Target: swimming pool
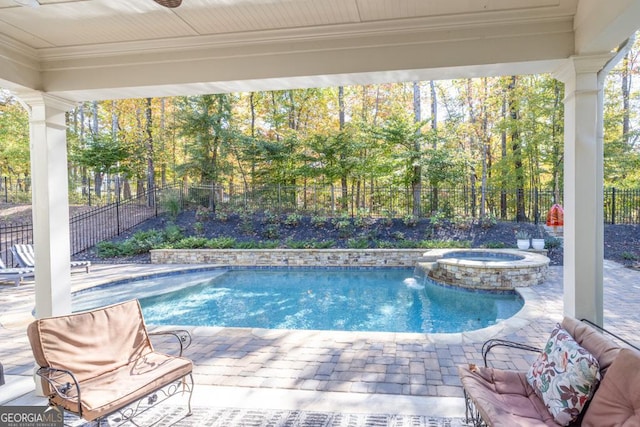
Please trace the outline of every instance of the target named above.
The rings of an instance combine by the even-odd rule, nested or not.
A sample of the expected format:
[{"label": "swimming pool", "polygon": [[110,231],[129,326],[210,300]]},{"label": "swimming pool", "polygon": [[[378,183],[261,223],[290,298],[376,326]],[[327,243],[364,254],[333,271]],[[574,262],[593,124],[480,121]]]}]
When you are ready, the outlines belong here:
[{"label": "swimming pool", "polygon": [[131,282],[79,294],[74,297],[74,311],[115,302],[113,295],[122,300],[131,297],[139,298],[147,324],[260,328],[359,331],[448,333],[480,329],[512,316],[522,307],[523,301],[516,292],[500,293],[472,292],[438,285],[426,278],[417,279],[413,274],[413,269],[238,269],[184,274]]}]

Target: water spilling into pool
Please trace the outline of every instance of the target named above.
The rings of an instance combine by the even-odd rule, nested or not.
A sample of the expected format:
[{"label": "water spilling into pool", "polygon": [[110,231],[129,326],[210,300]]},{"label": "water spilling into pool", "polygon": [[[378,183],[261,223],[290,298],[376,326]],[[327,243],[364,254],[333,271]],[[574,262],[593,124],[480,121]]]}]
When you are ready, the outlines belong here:
[{"label": "water spilling into pool", "polygon": [[[230,270],[211,278],[203,278],[197,283],[188,279],[189,273],[162,279],[191,285],[186,287],[140,299],[146,323],[157,325],[179,325],[318,330],[448,333],[479,329],[491,325],[516,313],[524,303],[515,292],[501,293],[473,292],[440,286],[427,279],[414,277],[412,269],[324,269],[286,269]],[[128,288],[146,289],[144,283],[128,283]]]}]

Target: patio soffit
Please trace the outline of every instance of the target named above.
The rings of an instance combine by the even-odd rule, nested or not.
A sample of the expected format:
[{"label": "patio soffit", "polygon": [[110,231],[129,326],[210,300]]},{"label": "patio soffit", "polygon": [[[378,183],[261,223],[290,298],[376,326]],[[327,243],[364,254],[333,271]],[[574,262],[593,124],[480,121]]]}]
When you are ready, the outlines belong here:
[{"label": "patio soffit", "polygon": [[640,13],[640,0],[425,0],[184,0],[180,8],[166,9],[149,0],[40,0],[38,8],[19,6],[12,0],[0,0],[0,86],[16,90],[37,89],[75,101],[95,99],[274,89],[331,85],[545,72],[554,71],[563,60],[577,53],[588,54],[608,52],[636,29]]}]

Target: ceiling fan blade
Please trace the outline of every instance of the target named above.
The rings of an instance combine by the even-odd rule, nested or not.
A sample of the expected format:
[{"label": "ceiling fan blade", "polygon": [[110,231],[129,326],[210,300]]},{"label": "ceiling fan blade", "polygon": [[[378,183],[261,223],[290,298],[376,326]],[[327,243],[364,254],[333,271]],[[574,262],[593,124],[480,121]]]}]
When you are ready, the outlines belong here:
[{"label": "ceiling fan blade", "polygon": [[14,0],[14,3],[21,5],[21,6],[36,7],[40,6],[40,3],[36,0]]},{"label": "ceiling fan blade", "polygon": [[165,7],[171,8],[175,8],[181,5],[182,1],[183,0],[153,0],[157,3]]}]

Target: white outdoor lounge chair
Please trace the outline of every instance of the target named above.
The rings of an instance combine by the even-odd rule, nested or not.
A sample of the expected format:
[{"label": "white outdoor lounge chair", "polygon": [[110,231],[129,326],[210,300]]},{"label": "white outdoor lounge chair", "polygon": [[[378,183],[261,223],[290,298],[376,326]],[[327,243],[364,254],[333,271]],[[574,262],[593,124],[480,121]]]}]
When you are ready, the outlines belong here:
[{"label": "white outdoor lounge chair", "polygon": [[0,260],[0,281],[14,281],[16,288],[21,283],[24,278],[34,278],[34,268],[7,268],[1,258]]},{"label": "white outdoor lounge chair", "polygon": [[[30,268],[35,268],[35,255],[33,245],[29,244],[16,244],[11,249],[14,256],[20,265],[21,267]],[[91,261],[71,261],[71,268],[84,268],[88,274],[90,271]]]}]

